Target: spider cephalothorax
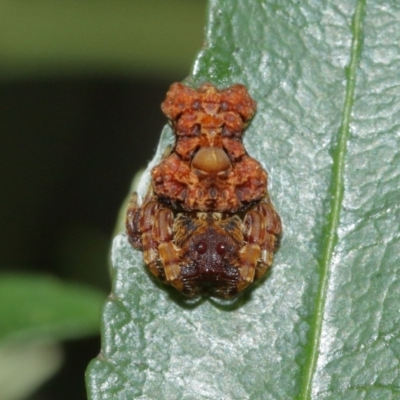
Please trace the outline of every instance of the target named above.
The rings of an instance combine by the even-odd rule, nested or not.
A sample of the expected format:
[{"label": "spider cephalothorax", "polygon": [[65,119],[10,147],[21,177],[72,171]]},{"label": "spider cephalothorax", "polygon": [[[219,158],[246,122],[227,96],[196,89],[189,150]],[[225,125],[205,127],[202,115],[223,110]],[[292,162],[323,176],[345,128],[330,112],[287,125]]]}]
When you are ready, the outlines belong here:
[{"label": "spider cephalothorax", "polygon": [[139,206],[136,192],[132,197],[128,207],[126,222],[127,235],[132,246],[143,251],[145,261],[153,275],[188,296],[203,294],[224,298],[232,298],[263,276],[271,265],[281,231],[281,222],[269,198],[267,190],[267,174],[258,162],[248,155],[242,143],[243,130],[255,112],[256,105],[243,85],[236,85],[220,91],[210,84],[204,84],[197,91],[176,82],[171,87],[162,106],[163,111],[169,118],[176,135],[176,142],[172,150],[152,171],[152,181],[147,195]]},{"label": "spider cephalothorax", "polygon": [[274,209],[269,199],[265,198],[247,212],[240,216],[235,214],[203,212],[182,212],[176,213],[169,207],[160,202],[153,194],[148,194],[140,208],[137,204],[137,195],[132,197],[127,216],[127,231],[130,242],[134,247],[143,250],[145,262],[154,276],[173,286],[184,294],[190,297],[204,293],[223,298],[232,298],[264,275],[271,265],[277,246],[277,240],[281,232],[281,225],[279,216]]},{"label": "spider cephalothorax", "polygon": [[162,110],[170,120],[176,136],[176,143],[171,154],[152,170],[153,188],[156,195],[176,207],[185,210],[217,211],[222,212],[226,211],[233,212],[246,208],[250,204],[262,198],[266,194],[267,175],[259,163],[248,155],[242,143],[243,132],[256,109],[256,105],[243,85],[235,85],[227,89],[219,91],[210,84],[204,84],[197,91],[179,83],[175,83],[171,86],[166,99],[162,104]]}]

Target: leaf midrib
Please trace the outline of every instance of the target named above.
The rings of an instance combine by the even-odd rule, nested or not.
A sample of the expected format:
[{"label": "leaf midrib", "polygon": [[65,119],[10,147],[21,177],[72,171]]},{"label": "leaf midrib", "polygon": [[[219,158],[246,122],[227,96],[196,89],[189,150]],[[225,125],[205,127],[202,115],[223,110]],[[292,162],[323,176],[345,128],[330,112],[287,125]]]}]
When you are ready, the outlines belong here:
[{"label": "leaf midrib", "polygon": [[332,179],[330,193],[332,200],[330,213],[322,247],[322,255],[320,263],[320,276],[318,289],[316,297],[316,309],[311,324],[309,353],[305,364],[302,382],[301,383],[299,399],[311,399],[313,378],[318,359],[324,312],[330,274],[329,268],[337,241],[337,234],[340,221],[340,214],[344,190],[344,181],[345,159],[347,151],[347,143],[350,132],[350,122],[354,99],[357,67],[360,59],[361,47],[362,25],[366,0],[358,0],[352,23],[352,37],[350,63],[347,68],[347,80],[344,105],[342,115],[342,122],[338,134],[338,138],[337,145],[333,153],[333,162]]}]

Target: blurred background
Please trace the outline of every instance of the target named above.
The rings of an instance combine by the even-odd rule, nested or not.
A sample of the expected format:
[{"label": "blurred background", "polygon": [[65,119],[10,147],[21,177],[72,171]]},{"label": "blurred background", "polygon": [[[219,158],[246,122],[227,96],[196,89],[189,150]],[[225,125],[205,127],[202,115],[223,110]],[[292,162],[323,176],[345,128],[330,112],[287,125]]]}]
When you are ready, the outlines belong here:
[{"label": "blurred background", "polygon": [[[195,57],[202,46],[206,0],[59,1],[37,1],[1,2],[0,8],[0,129],[3,140],[0,149],[1,220],[0,241],[1,270],[35,273],[46,272],[69,282],[79,282],[101,289],[105,295],[111,290],[107,267],[109,247],[118,211],[129,190],[130,183],[135,173],[151,159],[162,128],[166,121],[159,108],[170,83],[184,79],[189,73]],[[28,398],[33,400],[66,399],[85,399],[84,372],[89,361],[99,353],[100,337],[64,342],[65,360],[59,372]]]}]

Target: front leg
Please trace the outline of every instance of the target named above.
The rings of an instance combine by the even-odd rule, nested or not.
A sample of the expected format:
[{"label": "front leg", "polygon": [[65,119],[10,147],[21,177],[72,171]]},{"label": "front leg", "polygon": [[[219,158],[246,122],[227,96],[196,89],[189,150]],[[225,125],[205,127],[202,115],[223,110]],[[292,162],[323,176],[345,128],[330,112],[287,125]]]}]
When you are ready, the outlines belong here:
[{"label": "front leg", "polygon": [[241,284],[242,290],[252,282],[261,278],[266,272],[272,264],[274,254],[277,249],[279,238],[281,234],[281,221],[279,216],[275,210],[268,196],[266,196],[263,200],[248,211],[244,219],[244,239],[246,243],[240,252],[241,274],[243,281]]},{"label": "front leg", "polygon": [[126,231],[130,244],[135,248],[143,251],[144,261],[149,268],[151,273],[158,278],[164,279],[164,274],[162,266],[159,259],[159,253],[158,249],[159,243],[157,236],[153,234],[154,227],[160,225],[155,223],[159,218],[160,211],[160,204],[155,196],[150,193],[145,197],[141,206],[138,205],[138,196],[134,192],[128,205],[126,217]]},{"label": "front leg", "polygon": [[167,208],[161,208],[157,210],[154,220],[152,231],[152,237],[158,244],[157,266],[162,265],[163,271],[163,275],[162,279],[179,290],[182,290],[183,284],[179,279],[180,269],[181,271],[180,263],[181,259],[180,258],[179,250],[173,242],[173,230],[174,216],[172,211]]},{"label": "front leg", "polygon": [[128,236],[128,239],[131,245],[138,250],[143,250],[142,241],[142,233],[140,229],[139,222],[140,215],[141,213],[141,209],[138,204],[138,196],[136,192],[132,194],[132,195],[128,204],[126,217],[125,222],[126,232]]},{"label": "front leg", "polygon": [[154,276],[180,289],[180,284],[178,277],[180,271],[179,260],[179,251],[173,243],[173,228],[174,216],[172,211],[164,205],[152,194],[148,194],[145,198],[142,205],[138,206],[136,192],[132,197],[128,207],[126,221],[126,230],[129,241],[133,247],[143,251],[144,260],[150,271]]}]

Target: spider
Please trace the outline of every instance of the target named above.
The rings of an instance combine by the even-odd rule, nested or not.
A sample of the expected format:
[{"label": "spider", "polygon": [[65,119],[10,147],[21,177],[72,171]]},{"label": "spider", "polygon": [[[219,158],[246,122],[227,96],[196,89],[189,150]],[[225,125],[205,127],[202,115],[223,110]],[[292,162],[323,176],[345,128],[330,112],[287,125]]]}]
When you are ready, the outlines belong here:
[{"label": "spider", "polygon": [[143,251],[145,262],[154,276],[190,297],[204,294],[227,299],[234,297],[263,276],[271,265],[281,232],[280,218],[270,201],[267,190],[267,174],[258,162],[248,155],[242,143],[243,132],[255,111],[256,105],[243,85],[236,85],[221,91],[206,83],[196,90],[176,82],[171,87],[161,108],[169,119],[176,136],[175,146],[151,172],[152,180],[147,194],[139,206],[137,193],[133,194],[127,209],[126,228],[129,241],[133,247]]}]

